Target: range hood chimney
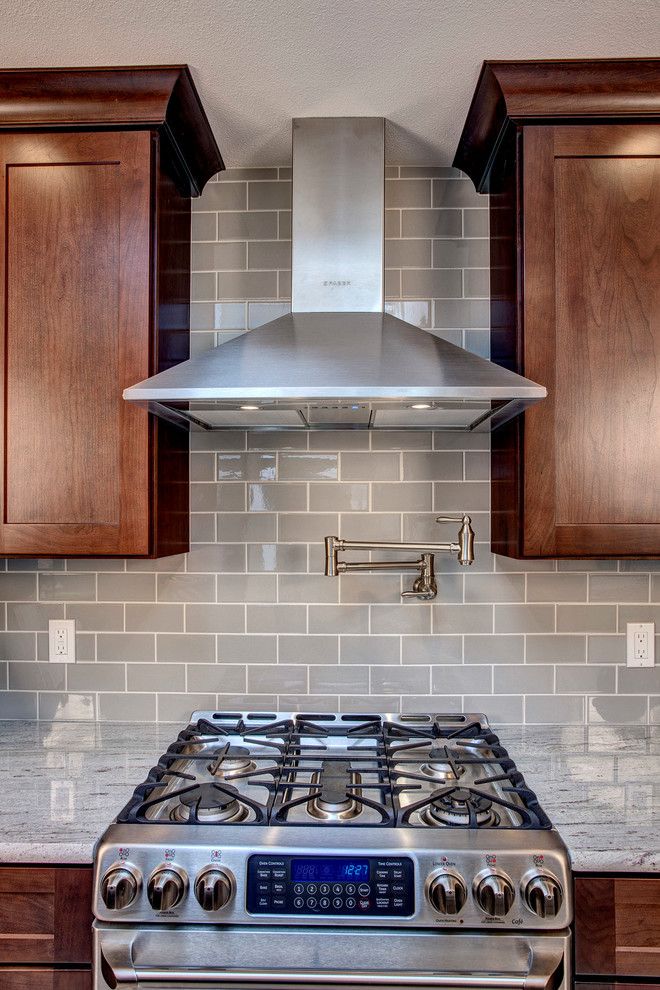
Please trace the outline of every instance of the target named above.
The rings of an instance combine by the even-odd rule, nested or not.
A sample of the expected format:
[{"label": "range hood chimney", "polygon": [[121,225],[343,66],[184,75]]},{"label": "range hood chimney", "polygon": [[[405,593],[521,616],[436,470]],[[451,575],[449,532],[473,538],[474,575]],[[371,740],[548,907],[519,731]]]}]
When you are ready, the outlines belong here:
[{"label": "range hood chimney", "polygon": [[124,399],[146,405],[152,412],[191,430],[308,430],[341,429],[491,430],[547,395],[544,387],[384,312],[384,120],[380,118],[302,118],[293,120],[292,312],[124,390]]}]

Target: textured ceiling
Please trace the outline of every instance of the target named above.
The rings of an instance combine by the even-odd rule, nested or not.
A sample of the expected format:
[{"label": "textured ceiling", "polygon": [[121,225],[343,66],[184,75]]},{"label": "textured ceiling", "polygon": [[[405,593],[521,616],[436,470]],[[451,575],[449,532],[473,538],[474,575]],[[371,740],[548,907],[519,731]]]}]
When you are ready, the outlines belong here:
[{"label": "textured ceiling", "polygon": [[655,55],[660,51],[660,22],[658,0],[464,0],[144,0],[25,0],[19,3],[0,0],[3,9],[0,60],[5,67],[67,65],[157,64],[186,62],[190,65],[226,163],[231,166],[284,164],[290,159],[290,119],[297,115],[380,115],[388,118],[387,159],[395,163],[450,162],[483,58],[532,58]]}]

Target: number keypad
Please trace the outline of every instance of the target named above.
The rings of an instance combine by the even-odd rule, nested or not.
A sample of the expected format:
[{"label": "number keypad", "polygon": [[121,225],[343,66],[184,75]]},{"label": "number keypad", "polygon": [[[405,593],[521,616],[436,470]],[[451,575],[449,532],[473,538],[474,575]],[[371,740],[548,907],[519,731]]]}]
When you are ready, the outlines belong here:
[{"label": "number keypad", "polygon": [[[323,916],[375,917],[392,916],[406,917],[414,914],[414,872],[412,860],[405,858],[391,858],[369,857],[369,875],[358,882],[337,882],[331,879],[318,878],[293,882],[291,878],[291,862],[295,857],[288,856],[276,857],[256,854],[250,857],[248,863],[247,910],[253,914],[283,914],[312,917]],[[332,864],[332,857],[328,857],[328,863]]]}]

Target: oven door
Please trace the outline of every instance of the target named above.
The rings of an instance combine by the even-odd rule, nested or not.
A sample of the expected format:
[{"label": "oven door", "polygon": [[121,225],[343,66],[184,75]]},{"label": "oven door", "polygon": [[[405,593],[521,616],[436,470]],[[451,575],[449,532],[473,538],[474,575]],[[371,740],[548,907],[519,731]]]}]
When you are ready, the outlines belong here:
[{"label": "oven door", "polygon": [[95,990],[297,990],[346,990],[367,987],[371,990],[483,990],[570,990],[570,933],[537,935],[473,932],[450,933],[422,930],[278,927],[145,926],[141,928],[95,925]]}]

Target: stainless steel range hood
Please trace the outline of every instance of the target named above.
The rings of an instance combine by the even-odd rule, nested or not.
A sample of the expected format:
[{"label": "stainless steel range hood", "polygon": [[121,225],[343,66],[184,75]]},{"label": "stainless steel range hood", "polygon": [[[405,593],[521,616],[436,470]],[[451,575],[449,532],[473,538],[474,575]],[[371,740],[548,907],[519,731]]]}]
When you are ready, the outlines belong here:
[{"label": "stainless steel range hood", "polygon": [[384,312],[384,120],[380,118],[304,118],[293,123],[292,312],[125,390],[124,399],[144,404],[156,414],[191,429],[212,430],[432,429],[491,430],[547,395],[544,387]]}]

